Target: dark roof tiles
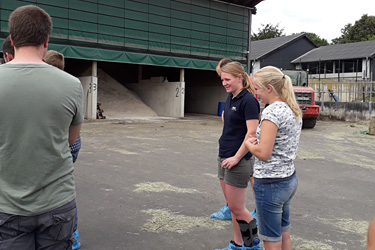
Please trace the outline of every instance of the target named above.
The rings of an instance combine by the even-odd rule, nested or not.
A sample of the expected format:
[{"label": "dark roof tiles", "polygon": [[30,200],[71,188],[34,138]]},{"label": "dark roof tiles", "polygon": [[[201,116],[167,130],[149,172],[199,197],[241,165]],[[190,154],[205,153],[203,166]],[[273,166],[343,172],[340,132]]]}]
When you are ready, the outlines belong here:
[{"label": "dark roof tiles", "polygon": [[315,45],[307,36],[305,33],[298,33],[300,34],[296,34],[288,36],[284,36],[273,38],[261,40],[253,41],[251,43],[251,60],[258,60],[270,53],[287,45],[294,41],[303,37],[305,37],[308,39]]},{"label": "dark roof tiles", "polygon": [[353,43],[339,44],[324,46],[314,49],[297,58],[292,61],[292,63],[316,62],[320,60],[320,61],[341,60],[354,59],[370,57],[375,57],[375,40],[371,40],[373,41],[369,41],[359,42]]}]

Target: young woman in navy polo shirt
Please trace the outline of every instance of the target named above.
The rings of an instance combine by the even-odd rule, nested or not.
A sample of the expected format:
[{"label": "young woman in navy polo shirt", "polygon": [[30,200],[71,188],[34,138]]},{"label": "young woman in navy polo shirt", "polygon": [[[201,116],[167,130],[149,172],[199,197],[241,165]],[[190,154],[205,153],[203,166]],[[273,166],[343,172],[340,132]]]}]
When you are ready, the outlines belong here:
[{"label": "young woman in navy polo shirt", "polygon": [[[215,212],[210,215],[210,218],[214,219],[223,220],[228,220],[232,221],[232,217],[231,212],[229,208],[227,202],[226,205],[219,210],[220,211]],[[219,77],[220,77],[221,73],[221,68],[225,66],[227,64],[231,62],[232,62],[232,60],[228,58],[222,58],[218,63],[216,67],[216,71]],[[224,114],[222,111],[221,117],[223,122],[224,122],[224,118],[223,114]],[[250,181],[252,182],[252,178]]]},{"label": "young woman in navy polo shirt", "polygon": [[292,198],[296,192],[298,183],[295,171],[294,162],[297,152],[302,123],[302,116],[301,111],[296,101],[291,81],[289,77],[285,75],[278,69],[271,66],[267,66],[257,71],[254,75],[255,90],[262,103],[270,104],[262,111],[261,120],[256,132],[256,137],[250,137],[246,140],[245,145],[256,158],[254,168],[254,183],[253,187],[255,194],[257,216],[259,227],[259,238],[264,241],[265,250],[271,249],[292,250],[290,235],[289,207]]},{"label": "young woman in navy polo shirt", "polygon": [[255,136],[256,131],[259,121],[260,106],[254,95],[254,88],[249,77],[239,62],[230,62],[221,68],[221,77],[222,83],[226,90],[229,94],[224,109],[224,125],[222,135],[219,140],[218,175],[225,198],[232,213],[232,221],[234,234],[234,238],[224,250],[246,250],[261,249],[257,235],[257,228],[256,221],[245,205],[247,188],[249,182],[253,172],[253,159],[252,155],[247,149],[244,144],[246,136]]}]

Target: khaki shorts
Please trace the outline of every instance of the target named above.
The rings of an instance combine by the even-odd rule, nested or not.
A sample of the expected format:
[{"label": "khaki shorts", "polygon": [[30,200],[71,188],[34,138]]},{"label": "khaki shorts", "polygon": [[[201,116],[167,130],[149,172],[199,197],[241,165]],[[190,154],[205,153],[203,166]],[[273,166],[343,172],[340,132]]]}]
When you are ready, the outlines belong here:
[{"label": "khaki shorts", "polygon": [[254,156],[253,156],[248,160],[244,158],[240,160],[240,162],[229,170],[221,167],[222,163],[226,158],[224,158],[218,157],[218,178],[223,179],[226,184],[236,187],[245,188],[247,188],[250,180],[250,178],[253,174],[254,158]]}]

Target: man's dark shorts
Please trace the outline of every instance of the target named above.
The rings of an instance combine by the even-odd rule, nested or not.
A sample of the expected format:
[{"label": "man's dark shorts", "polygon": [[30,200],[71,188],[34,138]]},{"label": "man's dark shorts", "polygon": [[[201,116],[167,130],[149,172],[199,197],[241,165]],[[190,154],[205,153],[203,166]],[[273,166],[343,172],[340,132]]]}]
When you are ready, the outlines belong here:
[{"label": "man's dark shorts", "polygon": [[76,217],[76,201],[74,200],[60,207],[49,212],[34,216],[21,216],[8,214],[0,212],[0,249],[34,250],[38,249],[49,250],[68,250],[72,249],[74,228]]}]

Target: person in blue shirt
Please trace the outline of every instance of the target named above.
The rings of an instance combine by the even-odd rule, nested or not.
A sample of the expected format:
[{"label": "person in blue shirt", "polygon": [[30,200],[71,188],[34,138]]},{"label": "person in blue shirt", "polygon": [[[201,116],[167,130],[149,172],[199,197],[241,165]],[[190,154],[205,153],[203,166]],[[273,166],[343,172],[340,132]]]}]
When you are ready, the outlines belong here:
[{"label": "person in blue shirt", "polygon": [[220,76],[224,87],[229,94],[226,101],[223,114],[223,118],[224,124],[222,134],[219,140],[218,171],[218,175],[224,196],[232,213],[232,219],[234,238],[224,250],[246,250],[261,249],[257,235],[257,229],[256,220],[246,207],[246,195],[248,184],[252,175],[254,158],[250,152],[245,147],[244,142],[247,136],[254,136],[259,122],[259,118],[260,108],[259,103],[254,96],[254,88],[249,77],[240,63],[236,62],[230,62],[220,68]]}]

